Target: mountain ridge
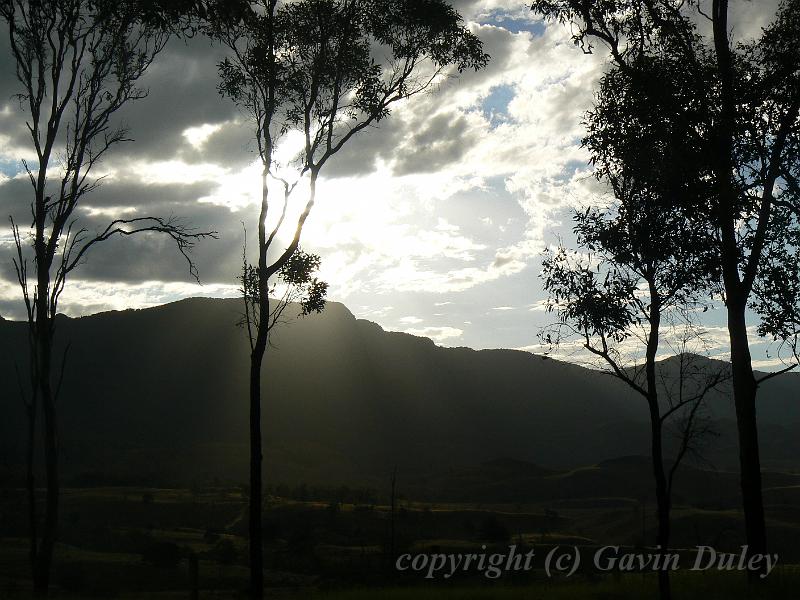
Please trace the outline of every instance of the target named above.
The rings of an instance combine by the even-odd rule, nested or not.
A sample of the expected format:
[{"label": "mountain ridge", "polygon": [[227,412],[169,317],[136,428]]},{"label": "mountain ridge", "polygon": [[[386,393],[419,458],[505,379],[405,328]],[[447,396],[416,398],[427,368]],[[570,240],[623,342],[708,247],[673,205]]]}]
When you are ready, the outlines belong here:
[{"label": "mountain ridge", "polygon": [[[560,471],[622,456],[648,453],[645,403],[621,383],[597,371],[520,350],[440,347],[428,338],[384,330],[376,323],[355,317],[343,304],[331,303],[322,314],[295,320],[276,331],[265,372],[264,421],[267,467],[271,481],[370,484],[396,466],[420,475],[449,468],[463,468],[504,457]],[[236,482],[246,480],[248,348],[244,331],[234,326],[241,312],[238,299],[192,298],[144,309],[128,309],[75,318],[59,317],[58,344],[72,343],[60,406],[64,472],[67,479],[127,483],[222,479]],[[800,414],[792,399],[800,395],[800,379],[790,375],[767,382],[761,403],[764,464],[770,468],[794,468],[800,454],[795,434]],[[20,481],[25,417],[21,404],[7,385],[8,417],[0,425],[4,462],[0,467],[7,479]],[[730,399],[716,397],[713,417],[722,432],[707,455],[719,468],[733,468],[736,462],[735,427]],[[26,342],[23,322],[0,322],[1,378],[15,382],[13,360]]]}]

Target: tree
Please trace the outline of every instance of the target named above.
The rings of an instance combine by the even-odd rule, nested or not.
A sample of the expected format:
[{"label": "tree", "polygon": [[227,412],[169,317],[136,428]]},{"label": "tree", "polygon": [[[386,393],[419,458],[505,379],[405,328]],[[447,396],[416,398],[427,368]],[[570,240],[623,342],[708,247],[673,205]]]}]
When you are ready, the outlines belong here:
[{"label": "tree", "polygon": [[[238,104],[252,122],[261,165],[262,196],[258,224],[258,322],[263,325],[256,327],[250,365],[250,493],[249,519],[251,594],[254,599],[263,595],[263,559],[261,527],[262,453],[261,428],[261,374],[268,338],[270,278],[278,273],[297,251],[303,227],[314,205],[318,179],[324,165],[356,135],[387,117],[393,104],[428,90],[451,70],[480,69],[488,60],[479,40],[464,27],[457,12],[441,0],[391,2],[387,0],[302,0],[278,5],[277,0],[259,0],[223,26],[212,28],[212,34],[230,49],[230,56],[220,64],[220,92]],[[296,177],[291,184],[284,179],[283,196],[278,211],[270,211],[270,180],[277,170],[274,153],[279,140],[291,130],[301,133],[303,147],[293,163]],[[298,182],[304,177],[308,187],[307,196],[287,242],[280,240],[290,200]],[[378,64],[373,56],[385,54],[387,62]]]},{"label": "tree", "polygon": [[[708,229],[706,243],[718,257],[707,279],[721,283],[731,350],[732,386],[739,435],[741,484],[748,552],[755,555],[767,552],[756,413],[756,395],[759,381],[754,374],[747,332],[747,308],[755,309],[763,318],[759,331],[780,339],[788,333],[784,323],[797,323],[798,299],[779,293],[770,285],[769,274],[797,272],[798,264],[786,259],[786,246],[796,247],[797,237],[789,232],[797,226],[800,123],[800,1],[784,0],[774,21],[756,41],[732,44],[728,19],[728,0],[712,0],[710,15],[697,1],[675,2],[668,0],[621,0],[613,3],[578,0],[533,0],[532,9],[544,17],[573,25],[573,40],[588,53],[597,40],[609,49],[616,69],[634,78],[651,56],[667,56],[684,70],[683,78],[665,82],[658,92],[649,94],[646,101],[655,110],[661,110],[664,86],[674,86],[692,99],[693,120],[684,121],[685,111],[662,111],[676,127],[675,149],[682,149],[682,138],[700,144],[694,171],[683,181],[708,183],[685,189],[684,203]],[[695,23],[699,18],[711,24],[712,39],[704,39],[698,32]],[[786,221],[790,212],[795,221]]]},{"label": "tree", "polygon": [[[670,539],[670,517],[674,476],[683,460],[707,430],[700,418],[705,396],[725,379],[722,372],[707,372],[694,355],[686,352],[688,342],[698,335],[691,322],[689,310],[694,306],[692,275],[685,271],[676,275],[675,266],[685,257],[678,251],[687,238],[673,230],[674,224],[620,205],[619,211],[590,209],[574,214],[579,247],[590,250],[590,254],[569,250],[562,245],[557,250],[546,252],[542,274],[548,295],[547,312],[557,312],[559,322],[542,330],[541,337],[552,348],[577,340],[583,349],[600,360],[599,366],[626,384],[646,401],[650,420],[650,453],[655,484],[658,525],[656,541],[659,554],[668,553]],[[676,374],[670,372],[671,365],[659,365],[656,359],[665,331],[676,332],[675,323],[684,325]],[[664,454],[664,429],[669,426],[676,428],[679,448],[671,465]],[[661,569],[659,576],[660,597],[664,600],[671,598],[669,572]],[[675,321],[672,327],[666,327],[669,320]]]},{"label": "tree", "polygon": [[[23,162],[32,190],[30,229],[24,230],[11,218],[16,249],[15,268],[26,309],[29,337],[31,394],[26,400],[29,434],[27,484],[29,501],[30,558],[36,594],[47,594],[53,550],[57,533],[59,492],[56,402],[66,364],[66,353],[57,365],[52,352],[59,301],[71,273],[86,259],[90,250],[109,238],[151,232],[169,235],[188,262],[192,275],[197,276],[188,254],[197,238],[214,237],[214,232],[196,232],[177,218],[143,217],[113,220],[105,229],[93,232],[80,226],[76,210],[85,196],[99,188],[100,180],[92,175],[109,149],[129,139],[125,128],[113,125],[114,114],[125,104],[145,97],[147,93],[136,84],[164,46],[170,32],[165,27],[167,12],[159,12],[157,3],[116,2],[76,0],[0,1],[0,13],[6,25],[20,89],[18,99],[28,118],[26,123],[37,159],[34,165]],[[43,435],[46,481],[46,493],[43,532],[38,539],[33,456],[39,407],[43,414]],[[31,277],[28,271],[28,239],[33,257]]]},{"label": "tree", "polygon": [[[587,135],[582,144],[590,151],[596,178],[611,189],[615,198],[609,206],[576,211],[574,231],[581,251],[571,251],[562,246],[545,254],[542,275],[549,296],[547,310],[558,314],[558,323],[542,332],[545,342],[556,346],[574,338],[612,374],[644,398],[649,411],[652,468],[655,482],[658,525],[656,544],[663,554],[669,549],[673,478],[680,464],[705,429],[698,418],[705,395],[724,380],[723,372],[705,373],[696,359],[685,350],[698,334],[690,315],[702,305],[708,291],[707,277],[713,261],[705,240],[705,230],[682,207],[687,191],[703,186],[703,181],[681,176],[688,168],[691,173],[694,144],[684,139],[685,149],[678,153],[674,143],[674,119],[664,119],[660,110],[652,110],[646,101],[651,87],[683,75],[677,63],[652,57],[633,79],[613,68],[601,81],[594,109],[586,115]],[[668,365],[659,367],[656,359],[664,340],[664,330],[680,334],[677,373],[670,374]],[[668,468],[664,448],[664,428],[677,423],[679,448],[675,459]],[[668,600],[671,594],[668,570],[658,572],[661,599]],[[665,107],[691,105],[691,100],[677,96],[664,99]]]}]

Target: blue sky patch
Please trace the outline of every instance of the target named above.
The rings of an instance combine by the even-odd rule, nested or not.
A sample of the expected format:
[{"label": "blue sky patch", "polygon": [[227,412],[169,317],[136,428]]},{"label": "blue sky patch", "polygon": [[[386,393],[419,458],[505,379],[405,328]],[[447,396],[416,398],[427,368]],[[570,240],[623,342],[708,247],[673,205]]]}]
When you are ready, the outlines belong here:
[{"label": "blue sky patch", "polygon": [[520,17],[503,12],[498,11],[491,13],[483,19],[480,20],[485,24],[503,28],[512,33],[528,32],[536,36],[541,36],[544,32],[546,27],[544,21],[537,19]]},{"label": "blue sky patch", "polygon": [[570,180],[576,171],[582,171],[589,167],[586,161],[578,160],[570,160],[566,162],[562,171],[556,179],[559,183],[565,183]]},{"label": "blue sky patch", "polygon": [[0,173],[8,177],[12,177],[18,173],[19,173],[22,168],[22,166],[19,160],[5,159],[0,159]]},{"label": "blue sky patch", "polygon": [[492,129],[503,122],[508,120],[508,105],[515,95],[516,91],[513,85],[501,85],[492,88],[489,94],[482,102],[480,108],[486,119],[490,121]]}]

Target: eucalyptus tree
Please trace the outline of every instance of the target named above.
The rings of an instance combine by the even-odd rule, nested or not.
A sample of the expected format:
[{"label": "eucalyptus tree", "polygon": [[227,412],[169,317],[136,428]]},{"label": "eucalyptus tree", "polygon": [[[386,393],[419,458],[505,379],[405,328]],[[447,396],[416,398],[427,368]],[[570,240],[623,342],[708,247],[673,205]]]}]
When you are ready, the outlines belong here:
[{"label": "eucalyptus tree", "polygon": [[[664,54],[643,58],[634,76],[615,68],[602,77],[594,108],[586,115],[587,134],[582,144],[589,150],[597,179],[608,187],[614,198],[608,205],[575,212],[574,219],[578,250],[568,250],[562,243],[557,250],[546,253],[542,274],[549,295],[547,310],[558,314],[558,323],[542,331],[545,342],[556,345],[578,340],[581,347],[646,401],[650,419],[650,446],[658,519],[657,546],[662,554],[669,550],[673,482],[676,471],[705,428],[698,419],[705,396],[726,378],[722,371],[704,372],[701,365],[685,352],[687,344],[700,338],[692,314],[706,305],[708,295],[717,292],[707,275],[715,269],[711,248],[706,242],[706,228],[686,207],[686,196],[698,193],[708,184],[694,168],[702,147],[692,138],[682,138],[683,149],[676,148],[676,135],[684,135],[694,120],[693,99],[684,96],[680,87],[663,84],[680,80],[686,75],[680,64]],[[679,336],[678,372],[674,382],[656,362],[666,333]],[[669,466],[664,451],[664,428],[680,420],[678,454]],[[671,596],[668,570],[659,571],[660,596],[664,600]],[[662,103],[655,110],[647,100],[657,87],[662,90]]]},{"label": "eucalyptus tree", "polygon": [[[129,140],[127,128],[115,124],[115,114],[127,103],[145,98],[147,92],[137,84],[166,44],[173,21],[181,12],[176,4],[168,6],[153,2],[112,2],[101,0],[2,0],[0,14],[5,25],[19,87],[19,107],[26,115],[26,125],[35,162],[22,161],[31,187],[30,226],[22,227],[12,218],[12,230],[16,248],[14,263],[27,315],[30,351],[30,395],[25,397],[29,427],[27,480],[30,530],[30,560],[36,594],[47,595],[58,520],[59,492],[59,465],[56,402],[66,362],[66,353],[59,364],[52,354],[59,301],[71,274],[84,262],[91,250],[112,237],[156,232],[170,237],[197,277],[188,253],[197,239],[215,235],[194,230],[178,219],[146,216],[113,220],[104,228],[93,232],[80,224],[78,210],[83,199],[98,188],[101,177],[96,176],[97,167],[112,147]],[[33,457],[39,407],[43,413],[43,435],[46,481],[46,496],[42,534],[38,536]]]},{"label": "eucalyptus tree", "polygon": [[[800,0],[782,0],[774,20],[756,40],[734,43],[730,35],[729,0],[710,0],[710,11],[699,1],[674,2],[670,0],[618,0],[610,3],[579,0],[533,0],[532,9],[545,18],[572,25],[573,40],[587,53],[598,43],[608,48],[614,67],[631,78],[654,56],[668,56],[684,70],[681,77],[663,84],[676,87],[690,102],[693,117],[687,123],[684,110],[664,105],[663,87],[653,90],[646,99],[651,108],[662,111],[675,127],[673,143],[676,153],[684,149],[684,139],[698,145],[694,173],[683,172],[693,187],[684,191],[685,203],[707,228],[706,244],[713,249],[717,258],[707,280],[721,283],[729,333],[733,392],[739,437],[741,485],[748,553],[766,553],[766,535],[762,495],[755,394],[762,380],[754,374],[748,336],[748,307],[762,316],[759,332],[783,340],[793,332],[785,324],[798,322],[798,298],[781,293],[775,273],[796,275],[799,265],[790,258],[795,255],[797,236],[790,232],[797,227],[800,121]],[[703,37],[696,23],[708,23],[711,35]],[[709,184],[693,188],[697,181]]]},{"label": "eucalyptus tree", "polygon": [[[557,322],[542,330],[540,337],[553,349],[574,344],[600,361],[595,365],[622,381],[646,401],[650,425],[650,454],[655,486],[658,528],[656,538],[657,552],[667,554],[670,542],[673,478],[684,458],[696,449],[708,427],[702,422],[704,398],[726,378],[722,371],[708,371],[699,360],[685,351],[701,338],[690,313],[697,307],[692,269],[676,269],[682,260],[692,258],[681,250],[681,244],[696,242],[666,215],[643,214],[626,202],[607,207],[577,211],[574,215],[578,249],[570,249],[562,245],[545,253],[542,274],[545,289],[549,294],[546,311],[557,314]],[[677,337],[678,374],[670,373],[671,364],[658,365],[657,358],[659,351],[670,336]],[[672,461],[665,454],[665,430],[669,428],[678,432],[678,452]],[[658,572],[660,597],[664,600],[671,598],[668,570]]]},{"label": "eucalyptus tree", "polygon": [[[656,215],[628,200],[610,206],[577,211],[574,216],[578,249],[572,250],[562,245],[545,253],[542,274],[545,289],[549,294],[546,310],[557,314],[558,322],[545,328],[540,335],[551,348],[577,343],[582,350],[599,359],[599,366],[626,384],[646,401],[650,422],[650,453],[655,486],[658,525],[656,541],[659,554],[667,554],[670,541],[670,517],[674,476],[683,459],[694,447],[704,429],[699,418],[705,396],[725,379],[722,372],[706,372],[698,362],[685,352],[692,338],[699,338],[690,312],[698,306],[691,256],[683,245],[697,243],[683,226],[666,214]],[[667,372],[668,366],[658,366],[657,357],[665,336],[674,335],[680,335],[679,371],[676,377]],[[665,455],[664,429],[669,426],[679,430],[679,450],[671,464]],[[658,573],[660,596],[663,600],[670,598],[669,571],[662,570]],[[689,261],[687,270],[682,268],[684,260]]]},{"label": "eucalyptus tree", "polygon": [[[686,364],[688,355],[681,353],[677,385],[664,386],[670,374],[660,371],[657,357],[665,332],[674,333],[675,327],[667,326],[671,320],[685,324],[691,336],[690,310],[692,306],[690,273],[684,272],[676,277],[672,267],[687,255],[673,251],[685,240],[683,232],[670,231],[674,224],[662,219],[637,214],[628,207],[618,206],[575,212],[575,227],[579,249],[571,250],[562,245],[545,254],[542,275],[548,295],[547,311],[557,313],[558,322],[542,330],[541,337],[551,348],[577,342],[581,348],[600,360],[600,365],[646,400],[650,421],[650,452],[655,485],[658,525],[656,541],[660,554],[668,551],[670,539],[670,516],[674,475],[686,454],[697,440],[699,412],[705,395],[723,380],[722,373],[704,373],[697,364]],[[680,431],[680,450],[670,466],[664,452],[664,429],[677,418],[684,419]],[[659,571],[660,598],[670,598],[669,572]]]},{"label": "eucalyptus tree", "polygon": [[[464,26],[458,13],[442,0],[300,0],[278,4],[277,0],[259,0],[244,7],[235,19],[217,20],[213,33],[231,52],[220,65],[220,92],[233,100],[251,121],[261,167],[261,197],[258,222],[256,277],[258,302],[250,364],[250,482],[249,521],[251,594],[255,599],[263,596],[263,557],[261,523],[262,494],[261,377],[270,324],[270,279],[281,271],[298,249],[303,229],[316,201],[318,180],[325,164],[359,133],[387,119],[393,105],[432,88],[441,79],[467,69],[479,69],[489,61],[479,40]],[[300,135],[302,148],[291,163],[294,178],[277,179],[276,147],[292,131]],[[306,195],[293,212],[293,200],[301,188]],[[283,190],[274,206],[271,199],[278,183]]]}]

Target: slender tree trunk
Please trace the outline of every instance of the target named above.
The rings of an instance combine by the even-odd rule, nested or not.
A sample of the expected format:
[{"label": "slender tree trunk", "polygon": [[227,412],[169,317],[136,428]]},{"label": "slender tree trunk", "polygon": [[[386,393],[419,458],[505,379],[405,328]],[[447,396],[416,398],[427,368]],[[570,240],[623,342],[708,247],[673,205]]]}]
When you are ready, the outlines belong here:
[{"label": "slender tree trunk", "polygon": [[[650,302],[649,319],[649,331],[646,352],[647,401],[650,415],[651,431],[651,459],[656,488],[656,496],[658,525],[657,538],[658,554],[662,556],[668,552],[670,533],[670,493],[664,468],[663,445],[663,432],[657,385],[656,368],[656,359],[660,341],[661,299],[655,283],[652,279],[649,283]],[[661,600],[671,600],[671,593],[669,571],[659,568],[658,573],[659,595]]]},{"label": "slender tree trunk", "polygon": [[59,499],[60,491],[58,469],[58,444],[55,400],[52,388],[52,342],[53,334],[47,296],[49,289],[49,269],[40,266],[38,285],[40,292],[36,307],[37,313],[36,330],[37,358],[36,375],[38,390],[38,396],[42,404],[46,491],[44,523],[41,541],[38,548],[34,573],[34,591],[37,596],[45,597],[48,592],[53,554],[57,535]]},{"label": "slender tree trunk", "polygon": [[[671,500],[664,467],[662,432],[659,407],[657,397],[648,398],[650,407],[651,429],[651,455],[654,478],[656,483],[656,495],[658,527],[656,541],[658,552],[662,556],[668,552],[671,526],[670,522]],[[670,575],[668,570],[658,569],[659,596],[661,600],[670,600],[671,596]]]},{"label": "slender tree trunk", "polygon": [[[757,386],[753,371],[747,335],[745,315],[745,306],[744,302],[728,301],[728,326],[730,338],[733,391],[738,427],[741,488],[748,554],[766,554],[766,530],[762,495],[761,472],[756,412],[756,398]],[[756,572],[749,572],[752,578]]]},{"label": "slender tree trunk", "polygon": [[266,320],[262,322],[251,356],[250,383],[250,487],[249,510],[249,557],[251,578],[250,583],[250,595],[253,600],[260,600],[263,596],[263,560],[262,493],[263,450],[261,424],[261,375],[266,346]]},{"label": "slender tree trunk", "polygon": [[259,315],[256,325],[256,337],[251,354],[250,385],[250,491],[249,514],[249,556],[251,577],[250,582],[250,592],[252,600],[260,600],[263,596],[264,583],[263,578],[262,482],[263,462],[263,450],[261,424],[262,403],[261,376],[264,358],[267,346],[269,329],[269,292],[267,254],[268,248],[265,225],[268,212],[269,191],[267,181],[270,165],[267,161],[262,172],[262,195],[258,229],[258,274]]},{"label": "slender tree trunk", "polygon": [[[26,485],[28,500],[29,536],[29,557],[32,576],[36,573],[38,537],[37,528],[35,474],[35,454],[36,424],[37,410],[36,393],[34,389],[30,403],[27,408],[28,424],[28,444],[26,454]],[[30,369],[34,368],[31,364]]]}]

